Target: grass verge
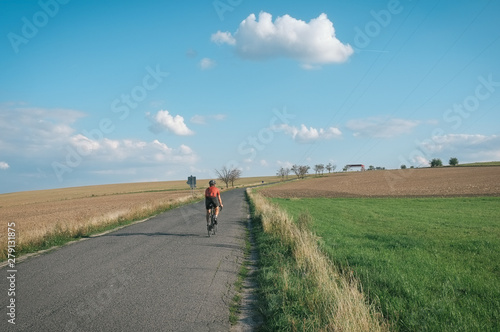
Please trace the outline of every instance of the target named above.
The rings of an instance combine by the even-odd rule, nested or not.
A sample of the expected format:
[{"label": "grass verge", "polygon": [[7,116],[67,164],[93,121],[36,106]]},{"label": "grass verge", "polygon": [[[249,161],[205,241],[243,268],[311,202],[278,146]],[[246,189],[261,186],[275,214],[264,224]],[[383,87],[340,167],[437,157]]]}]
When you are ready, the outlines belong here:
[{"label": "grass verge", "polygon": [[311,227],[321,238],[322,248],[341,271],[351,271],[359,280],[372,301],[381,307],[384,317],[390,320],[395,331],[500,331],[500,325],[500,216],[499,211],[500,197],[475,197],[470,198],[438,198],[330,199],[325,198],[303,199],[271,199],[274,203],[285,209],[293,216],[297,217],[307,210],[311,215]]},{"label": "grass verge", "polygon": [[232,299],[232,302],[230,306],[230,317],[229,317],[231,325],[235,325],[238,321],[239,317],[241,304],[243,287],[245,279],[248,277],[249,269],[248,270],[249,259],[251,248],[250,237],[248,228],[246,228],[245,244],[244,253],[244,260],[240,268],[237,279],[234,285],[234,290],[235,294]]},{"label": "grass verge", "polygon": [[[193,197],[187,196],[178,199],[165,202],[149,203],[130,209],[119,212],[109,214],[99,217],[95,217],[88,220],[72,221],[68,220],[66,224],[57,223],[53,227],[52,231],[44,231],[39,235],[35,229],[31,234],[23,234],[28,240],[16,243],[16,257],[20,258],[22,255],[52,248],[63,245],[69,242],[114,229],[118,227],[127,225],[137,221],[145,219],[179,206],[200,200],[198,196]],[[0,262],[7,260],[7,248],[3,248],[0,252]]]},{"label": "grass verge", "polygon": [[318,247],[318,238],[308,230],[308,218],[303,218],[296,223],[281,209],[250,189],[246,192],[249,198],[252,217],[255,223],[254,227],[259,255],[259,269],[257,273],[257,281],[259,285],[259,308],[265,320],[263,330],[274,331],[387,331],[388,327],[373,306],[369,305],[360,288],[358,281],[352,275],[340,273]]}]

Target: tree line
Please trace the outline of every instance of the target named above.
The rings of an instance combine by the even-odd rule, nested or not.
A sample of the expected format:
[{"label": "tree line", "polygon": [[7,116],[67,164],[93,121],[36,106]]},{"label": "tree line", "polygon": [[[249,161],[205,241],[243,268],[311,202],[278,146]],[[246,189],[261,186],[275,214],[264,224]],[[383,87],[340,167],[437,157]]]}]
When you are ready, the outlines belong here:
[{"label": "tree line", "polygon": [[[442,167],[443,165],[443,164],[442,160],[438,158],[435,158],[429,161],[430,167]],[[449,160],[449,165],[452,166],[456,166],[459,164],[459,160],[455,157],[451,157]],[[401,169],[405,169],[407,168],[406,165],[401,165]],[[413,167],[414,166],[410,167],[413,168]]]},{"label": "tree line", "polygon": [[[229,168],[225,166],[219,170],[217,168],[215,171],[218,177],[218,180],[222,181],[228,189],[230,183],[233,188],[235,181],[241,178],[241,170],[236,168]],[[288,177],[292,172],[299,179],[303,179],[308,173],[311,167],[307,165],[300,165],[294,164],[291,168],[285,167],[280,167],[276,174],[278,176],[283,180],[288,179]],[[316,164],[313,168],[316,175],[323,175],[326,169],[327,173],[335,172],[337,165],[330,163],[326,165],[322,164]],[[430,161],[430,167],[438,167],[443,166],[441,159],[435,158]],[[449,161],[449,166],[456,166],[459,162],[457,158],[453,157]],[[370,165],[367,170],[384,170],[386,167],[375,167]],[[401,165],[401,169],[406,169],[406,165]],[[342,169],[346,172],[347,166]]]},{"label": "tree line", "polygon": [[[308,173],[311,167],[307,165],[299,165],[295,164],[290,168],[286,167],[282,167],[277,171],[276,175],[282,178],[282,180],[288,179],[289,174],[294,173],[298,179],[303,179]],[[329,173],[335,171],[337,166],[331,163],[330,163],[325,166],[324,164],[318,164],[314,166],[314,170],[316,175],[323,175],[326,168]]]}]

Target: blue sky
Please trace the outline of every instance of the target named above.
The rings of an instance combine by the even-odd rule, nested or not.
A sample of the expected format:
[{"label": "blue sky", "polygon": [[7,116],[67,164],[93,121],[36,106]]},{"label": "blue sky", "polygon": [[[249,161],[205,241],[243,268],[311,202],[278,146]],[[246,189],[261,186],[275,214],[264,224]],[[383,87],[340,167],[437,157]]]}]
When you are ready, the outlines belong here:
[{"label": "blue sky", "polygon": [[279,168],[299,164],[311,165],[333,163],[339,171],[347,164],[356,163],[390,168],[427,166],[430,159],[441,158],[446,165],[452,156],[464,162],[500,160],[500,66],[498,60],[500,56],[500,1],[462,1],[311,1],[307,2],[223,0],[219,1],[99,1],[55,0],[23,1],[3,0],[0,4],[0,193],[40,189],[112,183],[187,179],[190,174],[204,179],[214,177],[214,169],[225,166],[241,168],[243,176],[274,175]]}]

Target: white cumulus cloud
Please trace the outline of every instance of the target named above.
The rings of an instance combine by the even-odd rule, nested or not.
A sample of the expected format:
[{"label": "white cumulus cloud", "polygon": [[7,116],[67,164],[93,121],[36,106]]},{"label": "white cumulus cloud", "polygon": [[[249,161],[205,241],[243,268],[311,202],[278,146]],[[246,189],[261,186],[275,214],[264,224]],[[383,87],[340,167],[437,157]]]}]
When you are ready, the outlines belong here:
[{"label": "white cumulus cloud", "polygon": [[419,121],[394,118],[376,117],[369,118],[352,120],[346,124],[347,128],[353,131],[354,136],[361,136],[377,138],[392,138],[409,132],[420,123]]},{"label": "white cumulus cloud", "polygon": [[430,161],[423,156],[421,155],[415,155],[417,156],[413,157],[411,161],[414,162],[412,163],[418,167],[426,167],[430,166]]},{"label": "white cumulus cloud", "polygon": [[182,116],[178,115],[173,116],[166,110],[160,110],[155,115],[150,118],[153,122],[153,126],[149,127],[152,131],[157,132],[164,130],[168,130],[168,131],[181,136],[193,135],[195,133],[187,127]]},{"label": "white cumulus cloud", "polygon": [[325,128],[327,129],[321,128],[308,127],[303,124],[301,124],[300,128],[286,124],[281,125],[273,129],[285,131],[284,132],[291,136],[294,140],[300,143],[307,143],[319,140],[325,140],[334,138],[338,138],[342,136],[342,132],[337,128],[333,127]]},{"label": "white cumulus cloud", "polygon": [[8,163],[2,161],[1,163],[0,161],[0,170],[5,170],[9,168],[10,167]]},{"label": "white cumulus cloud", "polygon": [[258,20],[253,13],[240,23],[238,30],[234,34],[219,31],[211,36],[211,40],[218,44],[228,44],[234,46],[238,55],[245,59],[257,60],[282,57],[294,59],[300,61],[305,69],[313,69],[322,64],[338,63],[345,62],[353,53],[352,47],[339,41],[336,37],[333,24],[323,12],[318,17],[307,22],[294,18],[288,15],[281,16],[272,21],[272,15],[266,12],[260,12]]},{"label": "white cumulus cloud", "polygon": [[183,164],[195,162],[198,158],[194,151],[187,145],[182,144],[177,148],[173,148],[158,140],[154,140],[150,142],[139,140],[131,139],[113,140],[105,138],[98,140],[94,140],[80,134],[71,137],[70,144],[86,159],[105,164],[116,163],[131,165],[145,165],[161,163]]}]

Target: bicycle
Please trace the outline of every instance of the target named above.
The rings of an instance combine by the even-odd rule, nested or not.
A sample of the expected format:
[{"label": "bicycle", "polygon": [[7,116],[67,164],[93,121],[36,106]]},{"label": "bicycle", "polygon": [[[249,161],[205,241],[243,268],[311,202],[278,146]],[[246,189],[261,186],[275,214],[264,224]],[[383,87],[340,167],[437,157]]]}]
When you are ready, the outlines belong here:
[{"label": "bicycle", "polygon": [[[215,207],[212,203],[210,206],[209,222],[210,221],[209,225],[207,227],[208,236],[215,235],[218,229],[218,224],[215,217]],[[219,207],[220,210],[218,211],[222,210],[222,207]]]}]

